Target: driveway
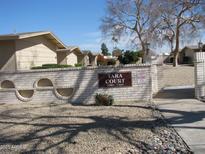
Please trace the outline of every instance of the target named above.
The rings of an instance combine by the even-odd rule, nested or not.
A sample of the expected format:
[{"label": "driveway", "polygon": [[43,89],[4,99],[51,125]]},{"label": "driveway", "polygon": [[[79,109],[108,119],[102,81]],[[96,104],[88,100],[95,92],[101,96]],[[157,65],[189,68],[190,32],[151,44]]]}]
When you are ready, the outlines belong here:
[{"label": "driveway", "polygon": [[176,130],[183,139],[195,154],[204,154],[205,148],[205,103],[199,101],[195,99],[194,98],[194,89],[191,87],[173,87],[169,88],[165,88],[163,92],[159,93],[154,100],[154,101],[163,115]]}]

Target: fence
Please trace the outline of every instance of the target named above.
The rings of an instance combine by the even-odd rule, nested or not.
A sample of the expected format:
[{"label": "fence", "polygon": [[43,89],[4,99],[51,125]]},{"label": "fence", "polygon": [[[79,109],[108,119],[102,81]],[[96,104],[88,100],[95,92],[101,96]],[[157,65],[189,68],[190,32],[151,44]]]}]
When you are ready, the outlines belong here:
[{"label": "fence", "polygon": [[[25,71],[13,72],[0,72],[0,102],[2,103],[37,102],[57,102],[57,101],[73,103],[92,103],[95,101],[94,97],[96,93],[106,93],[112,95],[116,101],[134,101],[141,100],[150,101],[152,98],[152,94],[158,90],[157,83],[157,70],[156,66],[148,65],[124,65],[126,66],[110,67],[94,67],[78,68],[60,69],[38,70]],[[111,78],[109,82],[112,82],[106,87],[100,87],[99,82],[99,74],[104,74]],[[131,75],[131,84],[126,86],[127,79],[122,74],[128,71]],[[118,82],[118,85],[115,85],[115,82]],[[108,84],[108,81],[105,83]]]},{"label": "fence", "polygon": [[205,93],[205,52],[197,52],[195,55],[195,97],[198,99],[204,99]]}]

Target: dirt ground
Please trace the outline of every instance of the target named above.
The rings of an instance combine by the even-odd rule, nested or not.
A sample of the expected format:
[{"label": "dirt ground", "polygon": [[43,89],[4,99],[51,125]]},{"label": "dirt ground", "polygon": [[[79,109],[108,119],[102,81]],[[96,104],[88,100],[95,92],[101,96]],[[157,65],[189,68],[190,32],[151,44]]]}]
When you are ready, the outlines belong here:
[{"label": "dirt ground", "polygon": [[194,66],[190,66],[180,65],[178,67],[174,67],[171,65],[163,65],[165,66],[160,66],[159,69],[158,74],[159,72],[159,84],[160,88],[172,86],[179,86],[194,85]]},{"label": "dirt ground", "polygon": [[127,153],[131,149],[135,149],[142,144],[145,144],[147,139],[151,137],[153,133],[151,130],[153,123],[152,113],[150,109],[146,107],[147,103],[127,103],[109,107],[95,106],[73,106],[69,104],[60,104],[56,103],[50,104],[28,104],[15,104],[11,105],[1,104],[0,107],[0,151],[4,153],[25,153],[29,152],[40,153],[82,153],[86,154],[95,153]]},{"label": "dirt ground", "polygon": [[[108,107],[96,106],[73,106],[70,104],[55,103],[47,104],[43,103],[39,104],[24,103],[20,104],[0,104],[0,153],[57,153],[61,154],[66,153],[77,154],[81,153],[86,154],[118,154],[143,153],[139,150],[144,148],[145,153],[147,147],[155,149],[150,142],[158,135],[153,132],[153,127],[157,126],[156,119],[153,118],[151,109],[147,107],[148,103],[127,102]],[[159,81],[162,86],[194,85],[194,68],[190,66],[180,66],[176,68],[167,65],[160,68],[161,75]],[[157,138],[156,145],[164,145],[161,143],[159,144],[160,139]],[[171,139],[166,139],[166,142]],[[177,142],[176,145],[180,145]]]}]

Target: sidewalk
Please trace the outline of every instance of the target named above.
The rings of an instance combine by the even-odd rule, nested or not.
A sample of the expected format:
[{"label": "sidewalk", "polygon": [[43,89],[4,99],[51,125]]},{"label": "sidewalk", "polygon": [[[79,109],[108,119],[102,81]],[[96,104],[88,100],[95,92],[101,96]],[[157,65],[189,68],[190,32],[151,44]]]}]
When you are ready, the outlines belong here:
[{"label": "sidewalk", "polygon": [[[164,90],[166,91],[162,94],[159,94],[161,98],[157,98],[153,100],[157,106],[164,116],[176,130],[179,134],[184,140],[194,153],[199,154],[205,153],[205,103],[199,101],[194,99],[190,94],[192,95],[193,94],[191,89],[179,89],[172,89],[168,90]],[[184,98],[186,94],[188,99],[184,99]],[[174,97],[175,95],[179,97]]]}]

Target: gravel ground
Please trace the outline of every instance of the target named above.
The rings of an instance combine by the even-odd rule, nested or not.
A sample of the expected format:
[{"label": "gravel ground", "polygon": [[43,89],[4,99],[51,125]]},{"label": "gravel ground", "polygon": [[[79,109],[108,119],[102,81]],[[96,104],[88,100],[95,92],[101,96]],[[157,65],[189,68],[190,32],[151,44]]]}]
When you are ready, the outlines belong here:
[{"label": "gravel ground", "polygon": [[60,104],[56,103],[48,104],[14,104],[12,105],[0,104],[0,149],[1,153],[59,153],[59,154],[66,153],[76,154],[80,153],[87,154],[118,154],[159,153],[190,153],[186,147],[186,146],[174,130],[166,126],[165,122],[158,117],[160,117],[158,111],[154,112],[151,108],[147,107],[147,103],[137,103],[132,102],[128,103],[121,103],[111,107],[93,106],[73,106],[69,104]]},{"label": "gravel ground", "polygon": [[194,66],[189,66],[179,65],[178,67],[174,67],[171,65],[162,65],[164,66],[159,66],[159,85],[161,88],[164,87],[175,86],[179,86],[194,85]]}]

